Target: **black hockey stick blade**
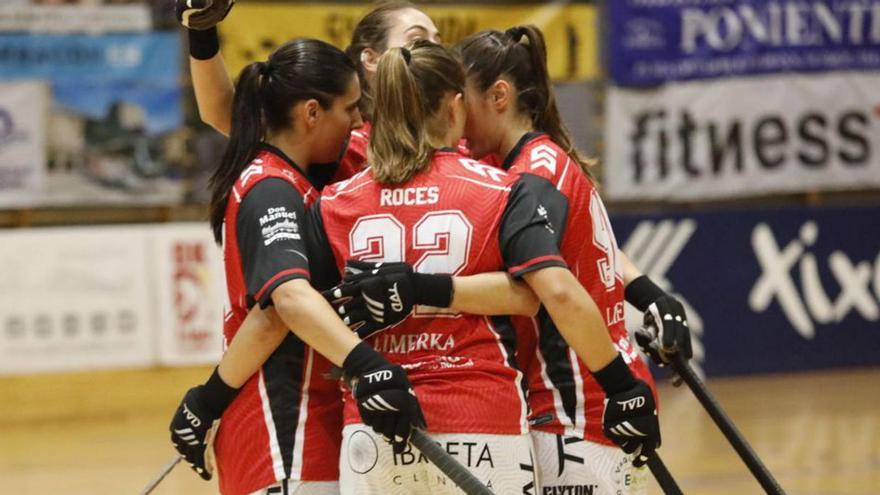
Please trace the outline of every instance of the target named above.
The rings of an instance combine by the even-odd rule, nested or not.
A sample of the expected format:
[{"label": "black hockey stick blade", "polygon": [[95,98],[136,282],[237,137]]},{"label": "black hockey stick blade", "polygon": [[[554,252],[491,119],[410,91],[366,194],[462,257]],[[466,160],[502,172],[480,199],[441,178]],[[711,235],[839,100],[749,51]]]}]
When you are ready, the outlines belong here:
[{"label": "black hockey stick blade", "polygon": [[683,495],[683,492],[672,475],[663,462],[659,455],[655,452],[648,460],[647,462],[649,469],[663,491],[664,495]]},{"label": "black hockey stick blade", "polygon": [[460,488],[468,495],[493,495],[493,493],[469,471],[444,450],[421,429],[414,428],[410,440],[411,444],[420,450],[425,457],[436,466]]},{"label": "black hockey stick blade", "polygon": [[708,413],[767,494],[774,495],[785,495],[784,491],[722,408],[684,358],[677,353],[671,356],[671,365],[691,390]]},{"label": "black hockey stick blade", "polygon": [[168,462],[159,473],[140,493],[140,495],[149,495],[160,483],[174,468],[184,457],[180,455],[176,455],[173,459]]}]

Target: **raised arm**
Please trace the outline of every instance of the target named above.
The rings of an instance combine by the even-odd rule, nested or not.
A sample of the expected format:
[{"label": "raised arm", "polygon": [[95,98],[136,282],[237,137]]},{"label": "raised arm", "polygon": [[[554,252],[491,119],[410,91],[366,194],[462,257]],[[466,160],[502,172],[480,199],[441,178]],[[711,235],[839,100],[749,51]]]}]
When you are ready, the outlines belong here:
[{"label": "raised arm", "polygon": [[194,91],[201,120],[226,136],[230,134],[234,91],[233,83],[228,73],[224,60],[217,44],[217,51],[211,56],[207,58],[200,58],[208,55],[210,51],[204,52],[194,51],[194,47],[199,46],[199,43],[207,43],[209,47],[219,42],[203,39],[209,37],[217,38],[216,28],[209,31],[190,31],[190,72]]},{"label": "raised arm", "polygon": [[179,22],[187,29],[189,41],[191,77],[201,120],[226,136],[230,134],[234,91],[234,87],[219,49],[219,39],[216,25],[227,16],[234,4],[234,0],[176,0],[176,14]]}]

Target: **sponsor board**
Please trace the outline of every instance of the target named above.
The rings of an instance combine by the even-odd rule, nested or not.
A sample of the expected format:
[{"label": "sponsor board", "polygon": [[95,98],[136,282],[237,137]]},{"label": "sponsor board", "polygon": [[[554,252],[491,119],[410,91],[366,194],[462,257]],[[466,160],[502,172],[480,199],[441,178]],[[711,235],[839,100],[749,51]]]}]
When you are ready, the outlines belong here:
[{"label": "sponsor board", "polygon": [[27,206],[37,203],[44,191],[46,155],[46,125],[48,109],[48,89],[45,83],[37,81],[19,81],[15,82],[0,82],[0,208]]},{"label": "sponsor board", "polygon": [[0,232],[0,269],[4,282],[0,289],[0,374],[9,374],[143,366],[152,364],[155,358],[149,269],[147,263],[147,235],[142,227],[82,227]]},{"label": "sponsor board", "polygon": [[[550,75],[555,80],[574,80],[595,79],[599,77],[597,42],[597,17],[595,5],[576,2],[542,2],[487,5],[463,2],[420,6],[435,22],[445,43],[454,43],[469,35],[485,29],[504,30],[514,25],[534,24],[541,28],[546,38]],[[219,25],[225,59],[232,74],[237,74],[247,63],[263,59],[278,45],[295,37],[309,37],[321,39],[343,48],[349,44],[353,30],[358,22],[371,8],[368,4],[356,4],[339,2],[301,3],[241,2],[224,22]],[[259,33],[253,32],[256,25],[262,26]]]},{"label": "sponsor board", "polygon": [[52,103],[44,125],[46,136],[46,170],[45,190],[37,199],[37,206],[60,206],[88,204],[176,204],[182,200],[184,184],[180,177],[187,174],[173,169],[186,160],[186,141],[191,132],[183,127],[180,37],[178,33],[109,34],[104,35],[0,33],[0,73],[8,80],[39,79],[47,81],[51,89]]},{"label": "sponsor board", "polygon": [[822,0],[807,2],[796,0],[616,0],[608,2],[609,32],[608,62],[612,81],[622,85],[654,85],[669,81],[798,71],[877,70],[880,66],[880,0]]},{"label": "sponsor board", "polygon": [[5,283],[0,288],[0,375],[41,372],[151,366],[157,364],[178,366],[216,363],[223,353],[222,321],[225,286],[221,253],[206,225],[198,223],[143,226],[56,228],[0,231],[0,269]]},{"label": "sponsor board", "polygon": [[209,228],[201,223],[160,226],[150,230],[153,271],[155,275],[156,317],[156,331],[158,335],[158,360],[161,365],[188,365],[217,363],[221,357],[223,346],[223,302],[225,298],[225,284],[221,250],[215,243]]},{"label": "sponsor board", "polygon": [[[807,370],[851,366],[877,366],[880,362],[880,236],[876,235],[880,206],[728,210],[662,215],[613,215],[612,224],[629,256],[663,287],[683,299],[694,334],[696,360],[708,376]],[[641,315],[635,314],[629,326],[640,324]]]},{"label": "sponsor board", "polygon": [[814,76],[787,75],[733,80],[690,82],[647,91],[610,87],[607,102],[607,147],[605,159],[605,181],[608,198],[620,200],[659,200],[682,201],[732,198],[796,192],[859,189],[880,186],[880,102],[875,89],[880,86],[880,74],[834,73]]},{"label": "sponsor board", "polygon": [[145,32],[152,29],[151,13],[147,4],[137,5],[35,5],[26,3],[15,5],[0,5],[0,32],[57,33],[86,33],[95,34],[111,32]]}]

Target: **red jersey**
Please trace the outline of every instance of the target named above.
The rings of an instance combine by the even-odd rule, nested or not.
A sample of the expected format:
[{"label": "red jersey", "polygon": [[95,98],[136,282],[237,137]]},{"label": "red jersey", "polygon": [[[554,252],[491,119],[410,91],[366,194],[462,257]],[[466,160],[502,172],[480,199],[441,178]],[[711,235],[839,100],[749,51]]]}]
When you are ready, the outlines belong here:
[{"label": "red jersey", "polygon": [[363,169],[367,161],[367,152],[370,134],[371,134],[371,124],[365,121],[361,128],[352,130],[344,152],[339,162],[338,169],[330,182],[333,183],[348,179]]},{"label": "red jersey", "polygon": [[[374,181],[370,168],[348,181],[328,187],[310,213],[314,230],[325,233],[324,243],[334,256],[338,273],[347,259],[410,263],[417,272],[467,275],[506,269],[516,276],[547,266],[563,266],[554,238],[547,231],[546,218],[540,215],[536,197],[512,176],[496,168],[471,160],[454,151],[437,151],[430,167],[403,185],[385,186]],[[436,308],[419,307],[401,323],[370,338],[370,344],[392,362],[403,365],[422,405],[430,432],[518,434],[527,432],[527,413],[521,373],[514,365],[515,332],[509,323],[483,316],[454,313]],[[346,394],[345,423],[360,423],[356,405]]]},{"label": "red jersey", "polygon": [[[535,175],[542,178],[546,193],[538,193],[541,202],[549,211],[554,225],[560,224],[561,245],[560,252],[573,273],[591,296],[602,313],[612,341],[635,375],[654,387],[652,376],[629,338],[624,319],[624,283],[619,251],[604,205],[596,189],[579,164],[545,134],[530,133],[524,136],[504,162],[503,167],[514,173]],[[614,445],[601,431],[605,394],[586,366],[565,343],[546,311],[542,308],[536,318],[515,318],[519,340],[520,360],[528,375],[530,419],[533,429],[584,438],[590,441]]]},{"label": "red jersey", "polygon": [[[225,495],[247,494],[285,479],[318,481],[338,479],[338,463],[327,459],[338,458],[341,442],[341,396],[336,383],[322,377],[333,366],[291,333],[256,374],[242,388],[240,393],[223,414],[215,444],[220,490]],[[309,265],[301,229],[306,207],[316,199],[317,193],[297,166],[275,148],[265,147],[241,174],[230,194],[226,210],[223,234],[224,258],[228,297],[223,334],[227,345],[231,342],[254,303],[266,306],[273,290],[287,280],[309,277]]]}]

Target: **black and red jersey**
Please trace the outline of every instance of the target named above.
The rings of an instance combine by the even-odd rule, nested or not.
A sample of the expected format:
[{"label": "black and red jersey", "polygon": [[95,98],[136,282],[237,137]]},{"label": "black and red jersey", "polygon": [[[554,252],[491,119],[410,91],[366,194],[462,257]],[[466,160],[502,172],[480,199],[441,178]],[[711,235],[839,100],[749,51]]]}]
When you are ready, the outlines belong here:
[{"label": "black and red jersey", "polygon": [[[350,180],[328,187],[309,213],[319,250],[332,252],[337,276],[348,258],[369,261],[408,262],[418,272],[466,275],[507,269],[514,277],[546,266],[564,266],[545,216],[540,215],[536,197],[516,177],[450,150],[436,152],[430,167],[402,185],[386,186],[375,181],[369,168]],[[514,364],[515,333],[509,321],[420,306],[405,321],[370,338],[370,344],[390,360],[405,367],[422,405],[430,431],[517,434],[527,432],[527,413],[521,373]],[[345,421],[349,423],[361,421],[349,395],[346,399]]]},{"label": "black and red jersey", "polygon": [[[237,397],[224,413],[215,443],[220,489],[224,495],[247,494],[284,479],[319,481],[338,479],[338,464],[326,460],[338,456],[341,439],[341,395],[335,382],[323,378],[332,365],[291,333],[256,374],[246,383]],[[230,193],[227,205],[223,230],[223,247],[228,299],[224,319],[224,338],[229,345],[253,304],[270,305],[272,291],[284,282],[298,278],[309,279],[310,273],[304,228],[306,209],[317,197],[317,193],[301,170],[278,150],[269,146],[264,147],[240,175]]]},{"label": "black and red jersey", "polygon": [[[530,133],[525,135],[505,159],[503,167],[512,173],[520,174],[535,190],[554,227],[562,255],[569,268],[591,296],[602,313],[612,341],[635,375],[653,386],[653,380],[648,369],[630,340],[624,323],[624,283],[619,249],[603,203],[596,188],[578,163],[544,133]],[[602,433],[602,422],[605,394],[585,365],[567,345],[543,307],[535,318],[514,318],[519,338],[519,358],[528,375],[530,419],[533,429],[584,438],[591,441],[613,445]]]}]

